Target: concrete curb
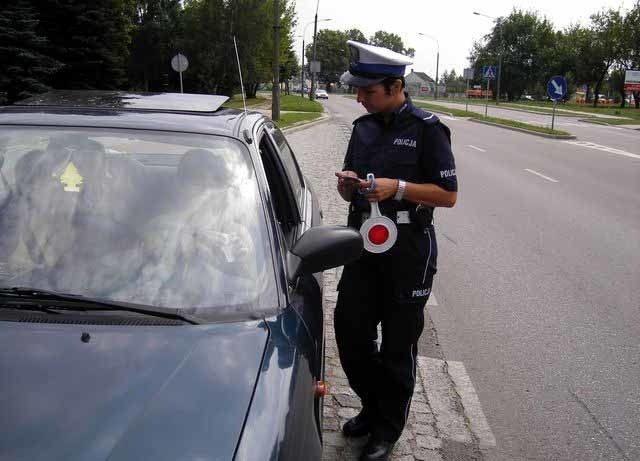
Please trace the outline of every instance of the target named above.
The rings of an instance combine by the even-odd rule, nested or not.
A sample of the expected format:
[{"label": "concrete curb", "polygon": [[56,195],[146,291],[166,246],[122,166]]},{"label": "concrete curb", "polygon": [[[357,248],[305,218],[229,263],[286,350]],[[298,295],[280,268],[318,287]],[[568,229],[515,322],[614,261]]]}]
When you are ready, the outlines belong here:
[{"label": "concrete curb", "polygon": [[508,129],[513,131],[517,131],[533,135],[550,139],[559,139],[563,140],[572,139],[577,139],[576,135],[556,135],[537,132],[529,130],[522,128],[505,125],[495,123],[481,120],[473,118],[468,119],[474,122],[497,127]]},{"label": "concrete curb", "polygon": [[281,131],[286,134],[290,134],[304,129],[310,128],[321,123],[327,122],[330,118],[328,115],[324,114],[319,117],[319,118],[308,121],[297,122],[297,123],[288,127],[282,129]]}]

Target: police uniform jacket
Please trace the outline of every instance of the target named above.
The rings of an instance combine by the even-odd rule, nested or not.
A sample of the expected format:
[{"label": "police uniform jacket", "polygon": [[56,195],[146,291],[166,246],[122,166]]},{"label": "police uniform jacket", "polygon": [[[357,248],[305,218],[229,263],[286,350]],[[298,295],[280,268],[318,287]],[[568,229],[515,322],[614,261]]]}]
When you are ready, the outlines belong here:
[{"label": "police uniform jacket", "polygon": [[[393,112],[391,120],[387,125],[380,114],[368,114],[354,120],[354,127],[345,158],[343,169],[355,171],[360,178],[366,178],[368,173],[373,173],[375,177],[397,179],[413,183],[433,183],[448,191],[457,191],[455,161],[451,150],[450,131],[435,115],[413,105],[407,94],[402,106]],[[386,280],[393,280],[396,302],[418,302],[426,300],[430,291],[432,277],[436,270],[437,247],[432,222],[433,208],[416,204],[405,200],[397,201],[390,198],[379,202],[381,213],[396,222],[398,230],[398,238],[395,244],[388,252],[376,255],[365,252],[360,263],[381,265]],[[348,225],[358,229],[370,212],[370,206],[365,196],[355,192],[350,205]],[[339,289],[348,289],[344,280]]]}]

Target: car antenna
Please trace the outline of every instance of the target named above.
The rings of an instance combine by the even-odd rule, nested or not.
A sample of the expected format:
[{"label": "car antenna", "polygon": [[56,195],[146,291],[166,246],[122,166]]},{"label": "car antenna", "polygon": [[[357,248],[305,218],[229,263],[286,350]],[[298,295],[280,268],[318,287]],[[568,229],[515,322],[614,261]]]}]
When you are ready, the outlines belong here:
[{"label": "car antenna", "polygon": [[233,37],[235,50],[237,61],[239,75],[241,87],[245,115],[246,117],[247,112],[245,94],[244,88],[240,63],[238,50],[235,35]]}]

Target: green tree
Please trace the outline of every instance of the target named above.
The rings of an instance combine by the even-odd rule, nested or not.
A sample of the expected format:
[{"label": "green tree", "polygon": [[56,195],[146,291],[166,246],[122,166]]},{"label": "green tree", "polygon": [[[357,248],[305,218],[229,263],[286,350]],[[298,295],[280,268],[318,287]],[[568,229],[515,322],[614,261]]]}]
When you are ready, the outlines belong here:
[{"label": "green tree", "polygon": [[584,57],[591,65],[595,84],[593,106],[596,107],[598,102],[598,97],[601,87],[607,76],[612,65],[619,60],[624,52],[624,23],[623,18],[619,10],[610,10],[604,11],[591,15],[592,27],[592,33],[590,47],[588,55]]},{"label": "green tree", "polygon": [[[630,11],[627,14],[624,19],[623,25],[621,55],[617,66],[619,71],[636,69],[640,69],[640,1],[637,1]],[[624,78],[621,78],[622,82],[618,82],[616,88],[622,94],[621,103],[621,107],[624,107],[625,103]],[[636,110],[640,108],[640,92],[633,92]]]},{"label": "green tree", "polygon": [[[180,38],[179,45],[184,50],[191,63],[187,75],[185,86],[189,91],[224,94],[231,95],[240,85],[233,38],[236,38],[246,93],[248,97],[255,97],[259,84],[272,80],[273,38],[273,0],[190,0],[185,3],[180,23]],[[295,15],[292,0],[280,0],[280,19],[279,23],[280,43],[279,55],[281,76],[284,68],[286,75],[296,67],[289,62],[293,54],[292,30],[295,26]]]},{"label": "green tree", "polygon": [[456,70],[452,68],[450,72],[444,71],[441,76],[441,81],[446,87],[446,93],[464,93],[466,89],[466,81],[462,75],[457,75]]},{"label": "green tree", "polygon": [[347,40],[351,40],[356,41],[362,43],[368,43],[368,42],[364,34],[358,29],[351,29],[345,31],[345,35],[347,39]]},{"label": "green tree", "polygon": [[590,55],[591,43],[595,39],[593,30],[579,25],[574,25],[564,31],[561,35],[562,39],[559,43],[557,48],[558,52],[557,59],[554,70],[556,73],[564,75],[569,74],[576,85],[583,85],[586,87],[585,100],[590,100],[593,90],[594,82],[597,81],[599,74],[597,63],[599,57]]},{"label": "green tree", "polygon": [[99,1],[81,0],[37,0],[40,21],[38,31],[48,39],[47,54],[66,65],[50,79],[51,85],[56,88],[85,89],[119,89],[127,85],[127,64],[131,34],[133,30],[134,4],[132,0],[103,0]]},{"label": "green tree", "polygon": [[[316,60],[321,62],[321,70],[318,75],[319,81],[324,82],[328,86],[339,81],[340,76],[349,68],[349,51],[347,43],[348,37],[346,32],[336,30],[324,29],[317,32],[316,41]],[[305,54],[308,62],[312,61],[313,53],[313,42],[306,47]]]},{"label": "green tree", "polygon": [[225,67],[231,64],[231,59],[227,48],[234,45],[228,32],[226,4],[223,0],[189,0],[184,3],[184,8],[179,20],[179,38],[176,45],[190,61],[189,69],[184,73],[184,83],[185,91],[196,93],[217,93],[223,77],[222,73]]},{"label": "green tree", "polygon": [[526,91],[534,88],[549,77],[555,42],[555,34],[552,24],[545,18],[540,18],[536,12],[525,12],[515,8],[508,17],[499,19],[491,33],[484,37],[483,41],[475,42],[471,52],[470,59],[476,75],[481,75],[482,67],[486,65],[498,65],[500,53],[502,53],[501,92],[506,93],[509,100],[517,99]]},{"label": "green tree", "polygon": [[[407,55],[413,56],[416,52],[411,48],[405,49],[402,40],[398,35],[379,30],[368,42],[363,33],[357,29],[353,29],[342,31],[337,30],[323,29],[318,32],[317,37],[316,56],[317,60],[321,62],[321,71],[319,75],[319,79],[328,85],[339,82],[339,79],[343,72],[347,70],[349,66],[350,55],[347,43],[347,40],[354,40],[363,43],[367,43],[376,46],[382,46]],[[313,42],[306,47],[305,54],[308,63],[312,60]]]},{"label": "green tree", "polygon": [[285,90],[286,94],[290,94],[289,81],[293,78],[299,76],[300,72],[300,66],[297,59],[297,56],[293,50],[293,48],[288,49],[288,54],[285,60],[280,62],[280,81],[285,83]]},{"label": "green tree", "polygon": [[388,48],[396,52],[413,57],[416,51],[412,48],[405,48],[402,39],[399,35],[381,30],[378,30],[369,40],[369,44],[382,47]]},{"label": "green tree", "polygon": [[0,104],[10,103],[29,96],[46,91],[48,87],[44,82],[53,74],[62,67],[61,63],[43,53],[47,40],[36,32],[38,21],[35,10],[26,0],[15,0],[0,11],[0,61],[2,65],[0,69]]},{"label": "green tree", "polygon": [[142,1],[138,0],[135,5],[134,28],[130,49],[129,68],[129,79],[132,87],[148,91],[164,91],[168,82],[168,76],[172,70],[169,63],[172,57],[177,50],[175,43],[178,31],[178,21],[181,8],[179,0],[150,0]]}]

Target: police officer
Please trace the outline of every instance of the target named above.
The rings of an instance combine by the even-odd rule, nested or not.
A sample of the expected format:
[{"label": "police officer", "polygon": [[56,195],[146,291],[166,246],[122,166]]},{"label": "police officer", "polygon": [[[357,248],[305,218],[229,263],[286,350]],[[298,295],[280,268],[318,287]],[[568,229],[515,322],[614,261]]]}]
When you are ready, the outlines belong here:
[{"label": "police officer", "polygon": [[[377,201],[382,214],[395,222],[398,232],[397,241],[388,251],[378,254],[365,252],[360,259],[344,267],[338,287],[339,294],[334,317],[335,330],[341,363],[351,386],[362,401],[362,411],[343,426],[344,436],[370,435],[360,460],[387,460],[403,430],[408,416],[415,383],[417,343],[424,326],[424,307],[429,296],[436,267],[437,249],[432,217],[434,207],[453,207],[457,196],[457,181],[448,128],[434,115],[414,106],[404,88],[405,66],[413,62],[407,57],[384,48],[348,41],[351,57],[350,69],[341,76],[342,83],[357,88],[357,99],[369,113],[355,120],[342,171],[338,173],[337,189],[343,199],[350,202],[348,224],[358,230],[370,212],[370,202]],[[379,350],[376,344],[378,323],[382,325],[382,340]],[[365,179],[368,173],[375,174],[373,184]]]}]

